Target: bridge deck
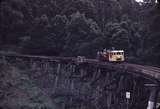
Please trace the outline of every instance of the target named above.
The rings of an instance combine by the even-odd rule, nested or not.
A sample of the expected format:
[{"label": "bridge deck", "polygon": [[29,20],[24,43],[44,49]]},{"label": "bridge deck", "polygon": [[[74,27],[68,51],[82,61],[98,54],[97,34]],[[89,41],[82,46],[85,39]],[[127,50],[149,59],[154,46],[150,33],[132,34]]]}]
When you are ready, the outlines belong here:
[{"label": "bridge deck", "polygon": [[99,60],[91,59],[87,59],[87,61],[89,64],[93,64],[93,63],[98,65],[99,66],[105,68],[105,67],[108,68],[114,69],[116,70],[125,71],[129,73],[133,73],[139,75],[141,75],[149,79],[153,79],[154,81],[154,79],[160,82],[160,68],[156,67],[149,66],[145,65],[140,65],[128,63],[126,62],[118,63],[102,62],[97,61]]},{"label": "bridge deck", "polygon": [[[88,64],[92,65],[96,67],[105,68],[113,70],[116,70],[125,71],[129,73],[133,73],[139,75],[141,75],[148,79],[150,79],[156,81],[160,83],[160,68],[156,67],[148,66],[144,65],[140,65],[128,63],[125,62],[121,63],[115,63],[105,62],[101,62],[95,59],[85,59],[85,62],[80,64]],[[62,57],[46,56],[37,56],[29,55],[13,54],[1,54],[0,52],[0,57],[3,58],[20,58],[27,59],[40,60],[44,60],[52,62],[57,62],[68,63],[72,63],[77,64],[78,62],[77,63],[77,58],[73,57]]]}]

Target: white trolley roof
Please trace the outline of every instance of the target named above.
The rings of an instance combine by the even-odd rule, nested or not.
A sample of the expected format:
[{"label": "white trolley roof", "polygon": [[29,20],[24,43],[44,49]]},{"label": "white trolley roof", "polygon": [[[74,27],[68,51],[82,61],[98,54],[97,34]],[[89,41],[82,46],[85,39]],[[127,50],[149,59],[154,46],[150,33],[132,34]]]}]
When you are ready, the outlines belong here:
[{"label": "white trolley roof", "polygon": [[111,52],[115,53],[120,52],[124,52],[124,50],[107,50],[107,52]]}]

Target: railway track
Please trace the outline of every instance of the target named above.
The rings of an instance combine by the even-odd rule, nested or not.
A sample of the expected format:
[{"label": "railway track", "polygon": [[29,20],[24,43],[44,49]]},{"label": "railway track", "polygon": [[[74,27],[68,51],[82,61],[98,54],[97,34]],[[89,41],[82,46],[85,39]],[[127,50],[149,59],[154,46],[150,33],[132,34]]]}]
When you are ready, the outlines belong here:
[{"label": "railway track", "polygon": [[141,65],[134,64],[128,63],[124,63],[127,65],[134,66],[141,69],[145,69],[155,72],[160,73],[160,68],[148,66],[144,65],[145,66]]},{"label": "railway track", "polygon": [[[96,59],[84,59],[86,60],[82,63],[81,64],[85,63],[86,64],[90,64],[97,67],[101,67],[111,69],[117,70],[121,70],[125,69],[125,71],[137,73],[138,75],[138,73],[157,80],[160,82],[160,68],[156,67],[149,66],[143,65],[139,65],[125,62],[119,63],[102,62],[101,62]],[[13,54],[4,54],[0,53],[0,58],[17,58],[27,59],[36,60],[43,60],[57,62],[68,63],[72,63],[76,64],[78,63],[77,58],[73,57],[63,57],[47,56],[37,56],[29,55]]]}]

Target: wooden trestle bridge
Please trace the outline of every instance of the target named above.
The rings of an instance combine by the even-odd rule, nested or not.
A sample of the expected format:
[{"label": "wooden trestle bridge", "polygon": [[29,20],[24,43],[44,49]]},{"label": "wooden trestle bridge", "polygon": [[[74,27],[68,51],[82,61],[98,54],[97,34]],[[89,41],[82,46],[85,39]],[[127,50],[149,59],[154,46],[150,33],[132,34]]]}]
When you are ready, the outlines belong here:
[{"label": "wooden trestle bridge", "polygon": [[[53,99],[59,96],[64,96],[68,98],[68,101],[63,103],[62,109],[70,109],[75,106],[75,109],[128,109],[155,109],[158,102],[159,96],[160,82],[160,68],[150,66],[133,64],[125,62],[121,63],[117,63],[101,62],[95,59],[86,59],[82,62],[79,62],[76,57],[71,57],[37,56],[28,55],[12,54],[0,54],[0,59],[5,63],[20,63],[25,65],[29,65],[31,69],[35,69],[38,67],[42,69],[42,76],[48,73],[54,73],[55,77],[52,85],[54,90],[52,95]],[[126,92],[130,92],[130,97],[127,103]]]}]

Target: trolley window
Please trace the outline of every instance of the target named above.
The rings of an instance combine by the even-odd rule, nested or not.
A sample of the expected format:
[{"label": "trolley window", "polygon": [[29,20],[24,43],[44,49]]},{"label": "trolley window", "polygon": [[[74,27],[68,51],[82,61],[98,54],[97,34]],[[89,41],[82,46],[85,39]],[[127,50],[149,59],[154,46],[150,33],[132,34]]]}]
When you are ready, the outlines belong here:
[{"label": "trolley window", "polygon": [[121,52],[117,52],[117,55],[121,55]]}]

